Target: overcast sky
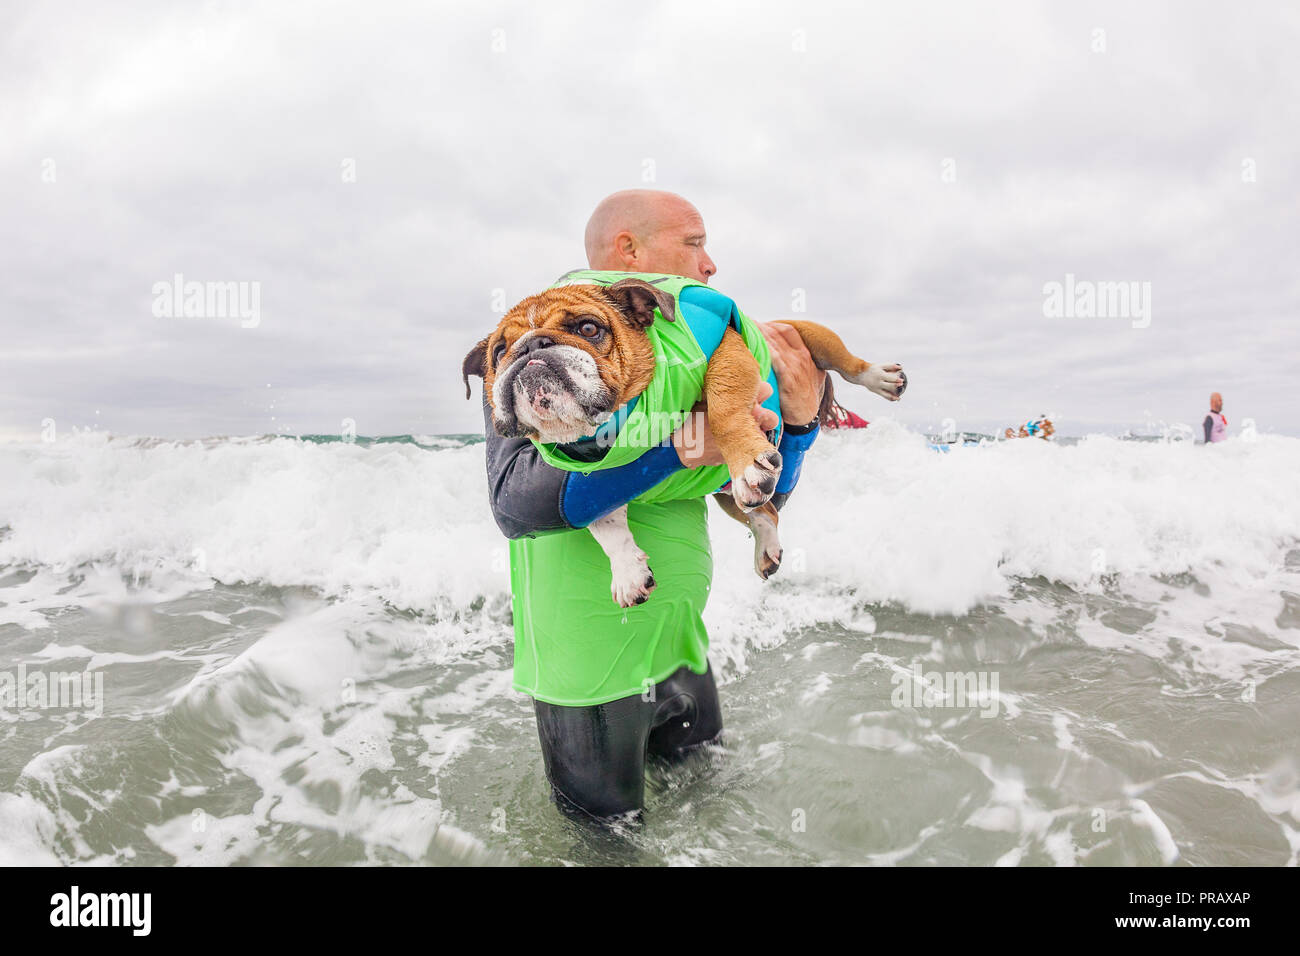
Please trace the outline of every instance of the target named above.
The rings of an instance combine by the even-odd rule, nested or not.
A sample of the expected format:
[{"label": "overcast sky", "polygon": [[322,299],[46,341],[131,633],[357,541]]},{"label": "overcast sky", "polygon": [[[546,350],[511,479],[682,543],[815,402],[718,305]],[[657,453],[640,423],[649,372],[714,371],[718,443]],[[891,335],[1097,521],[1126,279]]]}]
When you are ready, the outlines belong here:
[{"label": "overcast sky", "polygon": [[[171,437],[266,433],[337,433],[348,418],[363,435],[480,431],[478,403],[463,400],[459,361],[508,306],[583,263],[582,228],[597,200],[615,189],[644,185],[681,192],[701,209],[719,272],[712,283],[756,319],[797,316],[830,323],[866,359],[903,362],[912,384],[897,407],[844,385],[839,397],[868,418],[887,413],[917,428],[990,428],[1053,411],[1066,434],[1203,418],[1211,389],[1224,393],[1229,421],[1300,436],[1300,276],[1300,13],[1270,4],[877,3],[870,6],[693,2],[637,5],[552,3],[4,3],[0,16],[0,438],[38,435],[42,423]],[[261,306],[252,328],[238,316],[156,316],[154,287],[180,273],[187,281],[257,283]],[[1149,325],[1140,317],[1045,316],[1044,284],[1077,280],[1151,283]]]}]

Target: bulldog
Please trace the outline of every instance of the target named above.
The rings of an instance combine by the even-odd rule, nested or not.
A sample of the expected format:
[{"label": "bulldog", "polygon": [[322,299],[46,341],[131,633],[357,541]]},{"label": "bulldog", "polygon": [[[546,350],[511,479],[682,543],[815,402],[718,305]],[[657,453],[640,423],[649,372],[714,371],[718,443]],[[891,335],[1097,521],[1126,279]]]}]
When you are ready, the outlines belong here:
[{"label": "bulldog", "polygon": [[[674,297],[644,280],[628,278],[606,287],[595,285],[563,285],[526,298],[507,312],[495,330],[472,347],[461,364],[467,399],[471,397],[469,376],[482,377],[496,430],[504,437],[527,437],[545,443],[570,443],[594,433],[615,411],[647,388],[655,372],[655,354],[646,330],[656,321],[656,308],[663,321],[676,322]],[[781,455],[755,423],[751,409],[762,377],[758,363],[735,328],[729,328],[709,360],[704,379],[704,397],[709,426],[731,477],[730,486],[714,496],[726,512],[750,528],[755,541],[755,571],[765,580],[779,568],[782,552],[777,533],[778,513],[771,501],[781,470]],[[656,588],[647,557],[632,538],[625,505],[588,525],[588,529],[610,559],[612,575],[611,594],[622,608],[643,603]],[[851,354],[833,330],[809,321],[791,321],[820,370],[835,370],[840,376],[894,402],[900,398],[908,382],[898,365],[874,365]]]}]

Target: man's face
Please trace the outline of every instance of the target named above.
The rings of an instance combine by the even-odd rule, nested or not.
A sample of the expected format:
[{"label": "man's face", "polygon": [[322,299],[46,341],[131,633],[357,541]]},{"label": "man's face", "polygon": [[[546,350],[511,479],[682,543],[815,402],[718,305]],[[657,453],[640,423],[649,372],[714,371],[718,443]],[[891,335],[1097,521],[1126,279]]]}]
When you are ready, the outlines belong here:
[{"label": "man's face", "polygon": [[640,254],[644,257],[639,266],[643,271],[683,276],[707,283],[710,277],[718,272],[716,266],[705,250],[706,234],[702,218],[694,207],[673,197],[675,201],[667,202],[658,219],[658,227],[653,234],[641,238]]}]

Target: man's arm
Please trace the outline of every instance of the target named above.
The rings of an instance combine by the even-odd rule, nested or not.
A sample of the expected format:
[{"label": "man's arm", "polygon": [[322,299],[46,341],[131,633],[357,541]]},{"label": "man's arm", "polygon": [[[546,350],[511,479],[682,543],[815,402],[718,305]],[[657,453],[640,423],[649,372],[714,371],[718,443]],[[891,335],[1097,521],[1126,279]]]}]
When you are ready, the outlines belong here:
[{"label": "man's arm", "polygon": [[1211,443],[1211,437],[1213,425],[1213,417],[1207,414],[1207,415],[1203,422],[1204,434],[1204,442],[1207,444]]},{"label": "man's arm", "polygon": [[782,472],[771,501],[779,511],[784,505],[798,482],[804,456],[814,443],[819,432],[819,422],[815,419],[808,426],[785,426],[778,450],[782,456]]},{"label": "man's arm", "polygon": [[493,426],[491,405],[483,399],[490,506],[498,527],[508,539],[586,527],[590,522],[632,500],[684,466],[671,441],[651,449],[632,462],[622,467],[593,471],[589,476],[548,465],[529,438],[502,438]]}]

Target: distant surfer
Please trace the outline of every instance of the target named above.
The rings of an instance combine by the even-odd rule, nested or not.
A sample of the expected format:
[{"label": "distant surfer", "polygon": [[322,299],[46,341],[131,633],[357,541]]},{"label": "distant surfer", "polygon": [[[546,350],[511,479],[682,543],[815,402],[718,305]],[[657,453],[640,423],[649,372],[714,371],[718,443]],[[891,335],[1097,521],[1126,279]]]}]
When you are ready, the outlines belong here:
[{"label": "distant surfer", "polygon": [[1048,416],[1044,415],[1020,425],[1018,433],[1011,428],[1006,428],[1004,432],[1004,439],[1037,437],[1048,441],[1054,434],[1054,426]]},{"label": "distant surfer", "polygon": [[1217,392],[1213,392],[1210,398],[1211,409],[1204,420],[1203,425],[1206,444],[1221,442],[1226,438],[1227,421],[1222,412],[1223,400],[1221,394]]}]

